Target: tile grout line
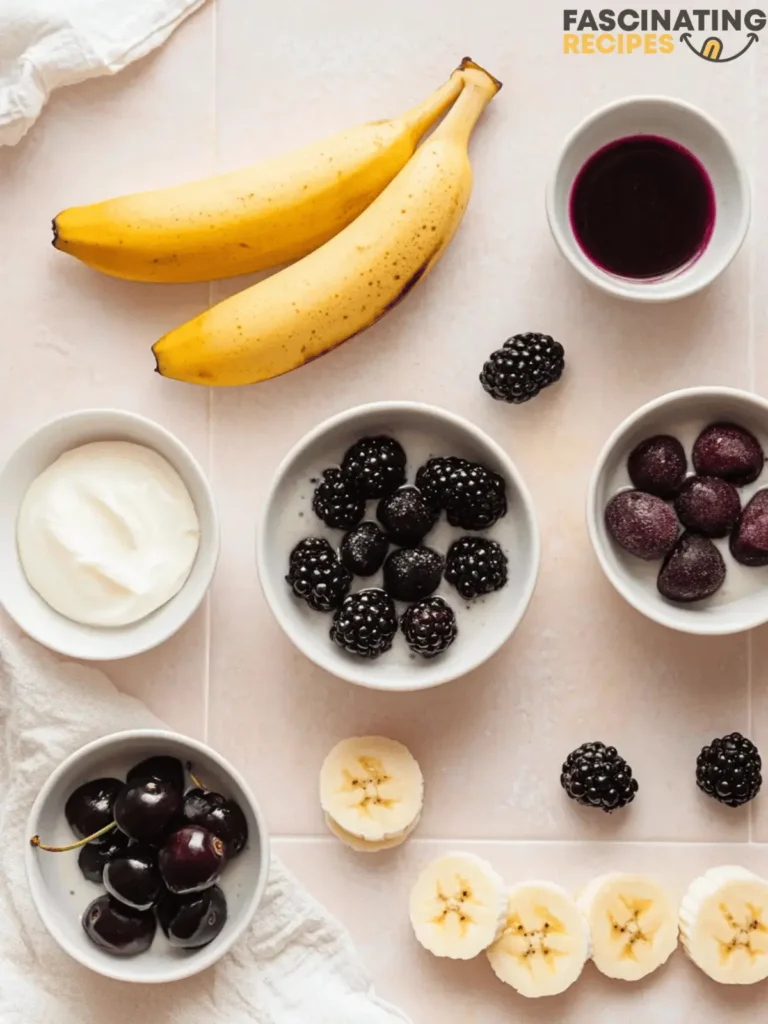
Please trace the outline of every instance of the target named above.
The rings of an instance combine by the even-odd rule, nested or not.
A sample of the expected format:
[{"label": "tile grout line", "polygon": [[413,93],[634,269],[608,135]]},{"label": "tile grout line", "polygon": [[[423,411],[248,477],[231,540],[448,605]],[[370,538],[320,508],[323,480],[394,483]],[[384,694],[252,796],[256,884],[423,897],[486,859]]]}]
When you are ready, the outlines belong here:
[{"label": "tile grout line", "polygon": [[[755,286],[757,278],[757,260],[755,242],[750,240],[750,262],[748,270],[748,287],[750,291],[748,337],[748,350],[746,350],[746,366],[748,366],[748,386],[750,391],[757,392],[757,356],[755,340],[756,313],[755,308],[757,300]],[[746,728],[751,739],[754,733],[753,688],[753,632],[751,629],[746,636]],[[758,106],[758,60],[752,60],[752,111],[753,139],[757,138],[759,129]],[[755,812],[751,802],[747,820],[749,829],[748,842],[752,844],[754,840]],[[757,166],[757,151],[753,143],[753,167]]]},{"label": "tile grout line", "polygon": [[[203,735],[203,742],[209,743],[210,721],[211,646],[212,618],[212,588],[208,593],[205,606],[204,645]],[[218,4],[213,0],[211,20],[212,68],[212,135],[213,173],[218,166],[217,127],[217,16]],[[213,389],[208,389],[207,402],[207,430],[208,466],[209,480],[213,475]],[[214,287],[211,280],[208,284],[208,294],[207,299],[209,308],[213,305]]]},{"label": "tile grout line", "polygon": [[[688,840],[603,839],[599,838],[591,839],[563,840],[485,838],[467,839],[433,836],[413,836],[403,845],[440,844],[452,844],[458,846],[500,845],[504,846],[564,848],[593,846],[598,847],[610,846],[667,847],[671,846],[700,848],[708,846],[743,848],[745,844],[743,840],[726,840],[714,841],[710,839]],[[330,845],[338,845],[339,841],[334,835],[310,834],[290,834],[272,833],[270,840],[279,843],[295,843],[299,845],[321,842]],[[765,843],[758,841],[752,845],[765,847]]]}]

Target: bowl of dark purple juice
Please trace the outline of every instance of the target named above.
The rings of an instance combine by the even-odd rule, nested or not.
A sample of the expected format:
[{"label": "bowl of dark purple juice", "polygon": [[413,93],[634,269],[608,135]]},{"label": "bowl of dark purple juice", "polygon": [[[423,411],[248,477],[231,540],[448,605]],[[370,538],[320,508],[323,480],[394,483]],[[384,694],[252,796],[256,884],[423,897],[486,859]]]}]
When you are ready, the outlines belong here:
[{"label": "bowl of dark purple juice", "polygon": [[638,97],[613,103],[586,119],[567,139],[547,190],[547,212],[553,236],[566,258],[591,283],[615,295],[640,301],[663,302],[688,296],[708,286],[729,266],[743,243],[750,220],[750,190],[745,168],[721,128],[703,112],[681,101],[660,97]]}]

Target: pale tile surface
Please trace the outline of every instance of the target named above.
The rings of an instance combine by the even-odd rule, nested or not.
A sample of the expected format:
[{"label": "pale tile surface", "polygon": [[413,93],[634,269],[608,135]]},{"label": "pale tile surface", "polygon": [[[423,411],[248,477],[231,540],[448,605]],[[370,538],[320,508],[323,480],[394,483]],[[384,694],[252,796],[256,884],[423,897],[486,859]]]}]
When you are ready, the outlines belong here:
[{"label": "pale tile surface", "polygon": [[[741,728],[768,750],[768,628],[746,637],[711,640],[678,636],[644,620],[617,597],[599,572],[585,532],[583,505],[589,471],[609,431],[641,402],[680,386],[720,382],[768,393],[768,300],[761,285],[768,263],[763,232],[768,150],[756,130],[768,116],[768,66],[763,47],[743,60],[716,69],[692,57],[562,57],[560,3],[466,3],[398,0],[376,8],[343,0],[267,5],[245,0],[217,0],[183,26],[163,51],[113,80],[100,80],[59,94],[25,143],[0,155],[0,212],[3,351],[1,459],[41,420],[84,405],[117,405],[145,413],[175,431],[208,467],[221,506],[223,557],[208,607],[163,649],[109,668],[117,684],[142,697],[173,726],[207,738],[244,770],[262,800],[279,854],[352,930],[382,994],[407,1008],[416,1023],[479,1024],[555,1019],[565,1024],[757,1020],[764,992],[731,993],[708,983],[681,957],[647,984],[630,988],[607,982],[590,969],[568,996],[545,1005],[527,1005],[496,981],[484,963],[445,965],[422,953],[409,935],[406,913],[408,887],[424,860],[463,841],[487,857],[511,880],[539,874],[575,888],[601,870],[641,868],[657,873],[678,891],[701,869],[732,860],[765,871],[763,849],[747,840],[768,841],[768,797],[749,812],[728,813],[700,797],[693,781],[694,756],[711,736]],[[395,113],[426,95],[469,52],[506,82],[472,142],[476,190],[462,229],[434,276],[366,335],[311,366],[257,388],[209,393],[163,381],[153,374],[149,346],[156,336],[242,284],[149,287],[103,278],[50,250],[49,218],[61,206],[235,167],[360,121]],[[400,696],[364,692],[326,675],[296,654],[266,611],[254,568],[254,529],[274,468],[287,449],[318,421],[354,404],[390,397],[435,402],[471,418],[510,450],[534,493],[544,542],[542,572],[531,610],[515,638],[483,669],[438,691]],[[576,122],[604,102],[637,92],[669,93],[698,104],[726,124],[753,170],[756,206],[752,235],[730,272],[706,294],[674,306],[649,309],[620,304],[586,288],[560,259],[546,229],[542,191],[561,140]],[[316,794],[318,764],[336,739],[365,730],[393,734],[408,743],[423,765],[430,795],[417,842],[379,859],[357,858],[323,835]],[[510,334],[528,329],[551,332],[565,343],[570,359],[567,380],[528,407],[511,409],[489,401],[474,380],[486,355]],[[592,737],[616,743],[641,780],[641,797],[626,816],[598,820],[566,802],[558,788],[559,763],[571,748]],[[147,992],[121,1018],[107,984],[84,978],[93,1002],[104,1002],[115,1020],[172,1018],[172,996]]]}]

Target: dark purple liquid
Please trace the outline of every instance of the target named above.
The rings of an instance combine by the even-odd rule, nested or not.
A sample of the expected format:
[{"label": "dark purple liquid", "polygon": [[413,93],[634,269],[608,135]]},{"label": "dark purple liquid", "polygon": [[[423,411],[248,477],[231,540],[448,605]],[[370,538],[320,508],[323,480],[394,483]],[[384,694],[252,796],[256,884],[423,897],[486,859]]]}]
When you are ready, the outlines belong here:
[{"label": "dark purple liquid", "polygon": [[609,273],[629,279],[655,279],[686,268],[705,250],[714,229],[716,211],[715,194],[710,177],[701,162],[686,148],[665,138],[649,135],[639,135],[614,142],[594,154],[580,171],[573,186],[570,203],[571,225],[578,243],[591,261]]}]

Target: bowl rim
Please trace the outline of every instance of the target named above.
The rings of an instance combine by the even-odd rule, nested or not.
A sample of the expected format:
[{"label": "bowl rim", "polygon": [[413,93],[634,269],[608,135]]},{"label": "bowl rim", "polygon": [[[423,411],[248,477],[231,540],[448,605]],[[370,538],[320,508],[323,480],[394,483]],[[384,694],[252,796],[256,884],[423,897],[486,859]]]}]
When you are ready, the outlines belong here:
[{"label": "bowl rim", "polygon": [[117,741],[127,739],[166,740],[169,735],[176,741],[214,761],[244,794],[256,819],[261,860],[257,881],[241,921],[229,929],[229,933],[214,950],[210,946],[197,950],[194,957],[179,961],[164,975],[148,978],[131,973],[131,958],[114,960],[124,968],[111,968],[107,961],[102,968],[100,960],[82,955],[60,930],[47,909],[43,888],[35,869],[36,852],[29,842],[25,843],[24,860],[28,886],[37,913],[50,935],[67,954],[80,964],[107,978],[138,984],[164,984],[191,977],[210,967],[229,951],[251,924],[265,893],[270,869],[270,838],[259,803],[242,775],[220,754],[208,745],[171,729],[149,728],[123,730],[103,736],[85,744],[66,757],[50,774],[37,794],[27,819],[27,835],[32,836],[38,833],[37,823],[42,809],[54,788],[67,772],[86,756],[94,752],[105,751]]},{"label": "bowl rim", "polygon": [[586,511],[587,527],[591,543],[604,574],[615,589],[635,610],[656,623],[678,632],[702,636],[720,636],[733,635],[748,631],[768,622],[768,600],[764,612],[739,623],[721,623],[692,614],[689,626],[670,621],[661,601],[644,606],[635,597],[635,588],[626,585],[620,575],[615,572],[607,557],[598,524],[597,495],[604,468],[609,458],[629,431],[647,414],[690,398],[705,397],[709,398],[726,397],[758,407],[768,421],[768,400],[755,393],[732,387],[702,385],[669,392],[640,406],[615,428],[603,446],[594,465],[587,490]]},{"label": "bowl rim", "polygon": [[[210,569],[206,574],[204,587],[201,580],[200,592],[186,616],[171,629],[133,645],[128,653],[109,654],[103,651],[95,652],[78,646],[51,642],[37,626],[37,620],[21,623],[4,598],[5,592],[0,582],[0,604],[9,616],[24,633],[47,649],[64,656],[84,661],[109,661],[135,657],[159,646],[167,641],[186,625],[198,610],[210,589],[220,557],[221,539],[220,521],[213,489],[203,468],[191,451],[174,433],[154,420],[139,413],[114,407],[86,407],[50,418],[33,429],[19,442],[0,466],[0,481],[13,461],[22,457],[26,448],[42,435],[46,434],[65,424],[92,421],[96,424],[101,419],[110,418],[118,430],[121,424],[139,425],[164,441],[174,451],[174,459],[166,459],[180,475],[179,465],[186,465],[197,480],[205,497],[206,513],[210,519],[210,526],[206,533],[206,556],[210,561]],[[181,589],[157,611],[170,605],[189,585],[191,572]],[[149,617],[145,617],[120,629],[141,625]],[[203,547],[203,530],[195,561],[200,557]],[[101,636],[109,636],[109,627],[101,627]],[[83,625],[71,620],[75,626]],[[201,511],[195,505],[198,516]]]},{"label": "bowl rim", "polygon": [[[367,689],[390,692],[412,692],[431,689],[467,675],[495,655],[514,633],[528,610],[538,581],[541,558],[541,542],[534,502],[524,479],[511,458],[497,442],[481,429],[463,417],[440,407],[417,401],[388,400],[361,404],[333,415],[314,427],[294,444],[280,462],[273,475],[258,523],[256,537],[256,566],[261,588],[270,611],[285,635],[302,654],[320,668],[339,678]],[[298,457],[327,432],[365,415],[374,414],[390,414],[398,412],[417,412],[439,420],[472,436],[478,444],[492,452],[519,495],[522,513],[526,519],[531,541],[531,567],[516,613],[509,618],[507,627],[483,655],[458,672],[448,669],[438,676],[422,683],[416,682],[394,685],[390,682],[369,679],[364,671],[365,665],[357,666],[352,661],[346,671],[318,656],[312,645],[305,641],[302,633],[289,627],[279,610],[271,580],[264,567],[267,563],[267,521],[277,489]]]},{"label": "bowl rim", "polygon": [[[682,99],[656,94],[636,94],[604,104],[581,120],[567,135],[560,148],[553,168],[547,180],[545,192],[545,202],[547,218],[551,232],[559,250],[577,272],[590,284],[613,296],[630,301],[661,304],[689,297],[707,288],[727,269],[741,250],[749,229],[752,213],[752,197],[751,182],[745,163],[720,123],[699,107]],[[620,278],[613,278],[598,272],[590,262],[584,262],[577,259],[572,245],[557,213],[556,188],[565,156],[584,132],[612,112],[643,103],[655,103],[678,109],[686,116],[704,122],[718,137],[734,166],[742,200],[739,221],[734,241],[720,261],[698,280],[682,272],[677,279],[680,283],[676,289],[662,293],[651,283],[646,283],[642,290],[629,286]]]}]

